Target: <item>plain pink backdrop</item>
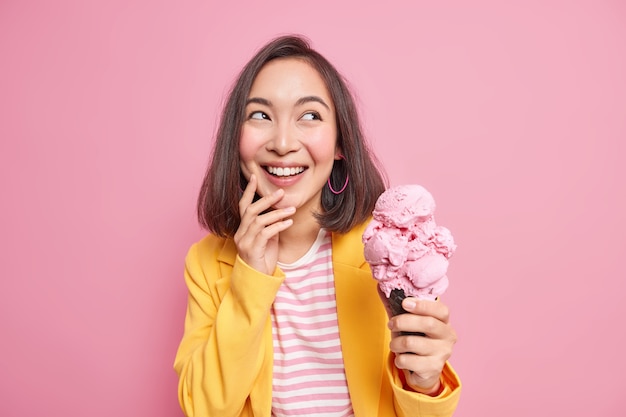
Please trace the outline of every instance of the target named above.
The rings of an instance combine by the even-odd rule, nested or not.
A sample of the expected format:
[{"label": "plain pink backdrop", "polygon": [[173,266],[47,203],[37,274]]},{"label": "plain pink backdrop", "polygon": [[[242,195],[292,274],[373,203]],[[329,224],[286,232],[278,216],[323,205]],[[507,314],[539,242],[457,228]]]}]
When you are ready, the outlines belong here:
[{"label": "plain pink backdrop", "polygon": [[277,34],[302,32],[350,79],[359,100],[369,140],[387,169],[392,184],[419,183],[429,188],[438,202],[437,220],[452,230],[460,247],[450,268],[451,285],[446,297],[459,338],[452,361],[465,385],[456,416],[621,415],[626,408],[623,379],[626,368],[623,318],[626,313],[624,273],[626,176],[626,7],[622,1],[418,2],[313,1],[219,2],[190,1],[0,1],[0,261],[0,416],[180,416],[172,362],[182,331],[186,292],[182,276],[184,256],[189,246],[204,235],[195,220],[195,201],[223,98],[237,71],[260,46]]}]

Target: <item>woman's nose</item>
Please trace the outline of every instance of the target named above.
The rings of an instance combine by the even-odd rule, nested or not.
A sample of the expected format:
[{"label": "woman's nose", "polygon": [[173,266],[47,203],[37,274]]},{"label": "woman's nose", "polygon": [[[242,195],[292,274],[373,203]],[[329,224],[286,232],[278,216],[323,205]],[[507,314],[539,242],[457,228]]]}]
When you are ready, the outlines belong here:
[{"label": "woman's nose", "polygon": [[298,134],[297,129],[287,124],[279,124],[276,128],[267,144],[267,149],[275,152],[280,155],[284,155],[298,150],[300,146],[300,142],[297,136]]}]

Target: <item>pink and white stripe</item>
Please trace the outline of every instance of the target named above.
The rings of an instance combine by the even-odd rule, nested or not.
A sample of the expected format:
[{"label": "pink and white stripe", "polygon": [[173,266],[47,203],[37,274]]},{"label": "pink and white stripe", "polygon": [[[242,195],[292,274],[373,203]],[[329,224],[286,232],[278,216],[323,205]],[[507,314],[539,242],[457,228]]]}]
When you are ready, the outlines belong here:
[{"label": "pink and white stripe", "polygon": [[307,254],[293,264],[278,264],[286,275],[286,280],[279,290],[272,308],[273,341],[274,347],[274,364],[272,414],[277,417],[290,416],[308,416],[348,417],[353,415],[345,374],[338,329],[332,262],[331,234],[321,229],[316,241]]}]

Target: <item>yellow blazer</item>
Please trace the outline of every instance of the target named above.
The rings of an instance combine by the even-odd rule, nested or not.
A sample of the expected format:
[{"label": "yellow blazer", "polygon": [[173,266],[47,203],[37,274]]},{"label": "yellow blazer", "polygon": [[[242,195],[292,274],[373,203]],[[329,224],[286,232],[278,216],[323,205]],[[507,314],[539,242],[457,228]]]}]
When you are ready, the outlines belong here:
[{"label": "yellow blazer", "polygon": [[[185,263],[185,279],[189,291],[184,333],[173,365],[179,377],[179,403],[187,416],[210,417],[271,416],[273,351],[270,308],[285,275],[278,267],[273,275],[265,275],[251,268],[238,257],[234,241],[209,235],[190,248]],[[339,332],[349,392],[356,417],[374,416],[429,417],[452,416],[459,400],[461,384],[454,370],[447,363],[442,374],[443,392],[435,398],[403,389],[400,373],[393,364],[393,355],[389,350],[390,333],[387,327],[388,318],[377,293],[376,283],[364,258],[361,238],[365,223],[346,234],[332,234],[332,251]]]}]

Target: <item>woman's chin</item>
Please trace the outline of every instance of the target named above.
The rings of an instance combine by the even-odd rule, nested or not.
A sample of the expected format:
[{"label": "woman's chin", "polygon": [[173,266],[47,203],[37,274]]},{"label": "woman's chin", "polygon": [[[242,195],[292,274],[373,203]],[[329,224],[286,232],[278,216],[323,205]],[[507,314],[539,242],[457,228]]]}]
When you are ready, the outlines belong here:
[{"label": "woman's chin", "polygon": [[[294,204],[288,200],[282,199],[282,200],[278,202],[271,207],[274,209],[283,209],[285,208],[294,206]],[[298,207],[296,204],[296,208]]]}]

